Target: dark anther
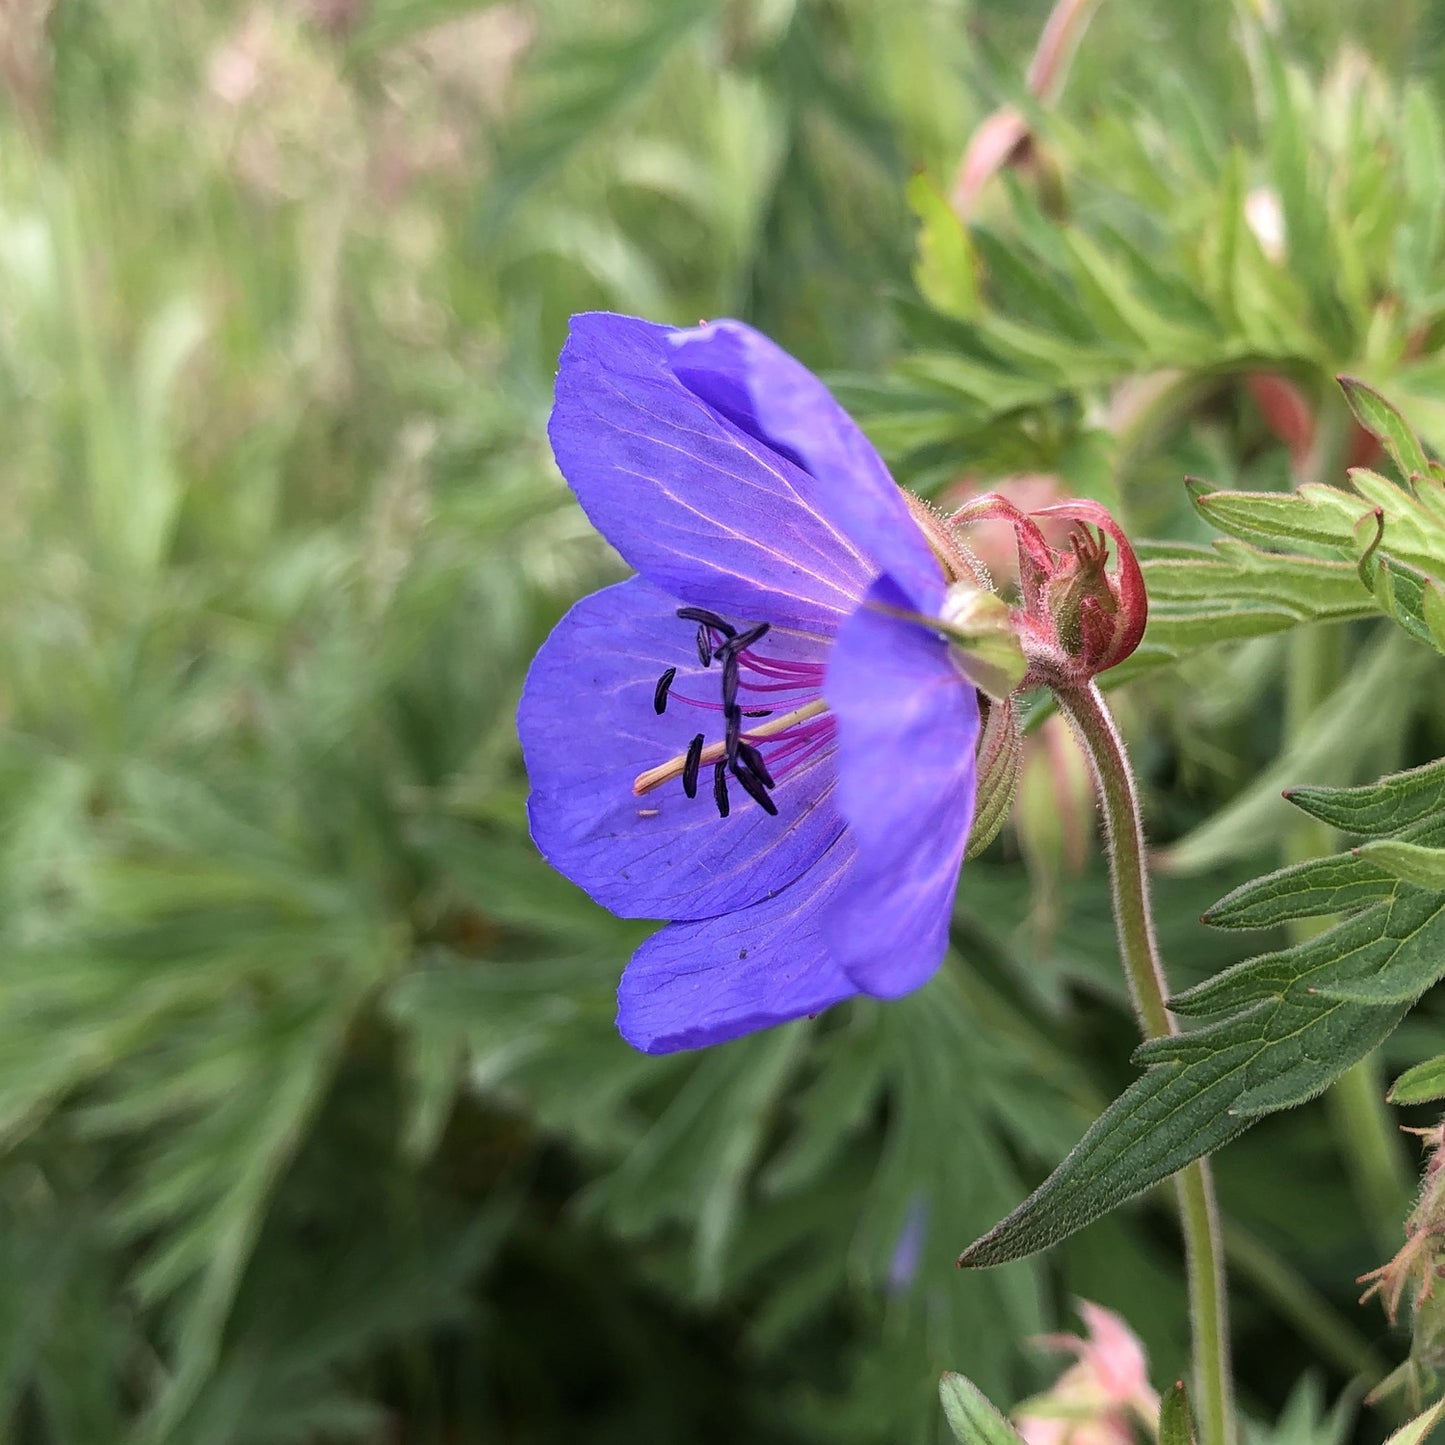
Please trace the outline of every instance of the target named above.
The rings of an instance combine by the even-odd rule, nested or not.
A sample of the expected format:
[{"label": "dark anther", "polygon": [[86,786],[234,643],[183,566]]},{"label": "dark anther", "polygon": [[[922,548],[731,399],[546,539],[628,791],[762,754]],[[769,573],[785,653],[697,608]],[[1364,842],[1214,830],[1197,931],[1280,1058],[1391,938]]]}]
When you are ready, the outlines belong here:
[{"label": "dark anther", "polygon": [[736,628],[714,613],[705,609],[693,607],[678,608],[676,614],[681,619],[696,622],[721,632],[725,638],[732,639],[737,635]]},{"label": "dark anther", "polygon": [[713,656],[710,633],[706,625],[699,625],[696,640],[697,652],[700,663],[705,668],[709,667]]},{"label": "dark anther", "polygon": [[758,709],[744,710],[743,716],[747,718],[761,718],[771,716],[774,710],[770,708],[762,708]]},{"label": "dark anther", "polygon": [[740,745],[740,739],[742,715],[739,709],[734,706],[727,711],[726,718],[725,741],[725,756],[730,765],[735,763]]},{"label": "dark anther", "polygon": [[771,816],[778,816],[778,809],[761,778],[748,768],[734,767],[733,775],[746,792]]},{"label": "dark anther", "polygon": [[776,784],[767,767],[760,752],[754,745],[740,741],[737,751],[738,760],[768,788],[774,788]]},{"label": "dark anther", "polygon": [[682,777],[683,785],[686,796],[691,800],[697,796],[698,777],[705,736],[700,733],[693,737],[687,752]]},{"label": "dark anther", "polygon": [[656,714],[661,715],[665,713],[669,690],[675,678],[677,671],[676,667],[670,667],[663,672],[656,685],[654,693],[653,705]]},{"label": "dark anther", "polygon": [[731,713],[735,708],[740,679],[736,654],[729,652],[723,658],[722,697],[724,710]]},{"label": "dark anther", "polygon": [[713,795],[720,817],[727,818],[731,809],[727,790],[726,779],[727,759],[718,759],[714,769]]},{"label": "dark anther", "polygon": [[762,622],[740,634],[730,635],[725,643],[717,649],[719,654],[727,654],[740,653],[758,641],[770,631],[771,623]]}]

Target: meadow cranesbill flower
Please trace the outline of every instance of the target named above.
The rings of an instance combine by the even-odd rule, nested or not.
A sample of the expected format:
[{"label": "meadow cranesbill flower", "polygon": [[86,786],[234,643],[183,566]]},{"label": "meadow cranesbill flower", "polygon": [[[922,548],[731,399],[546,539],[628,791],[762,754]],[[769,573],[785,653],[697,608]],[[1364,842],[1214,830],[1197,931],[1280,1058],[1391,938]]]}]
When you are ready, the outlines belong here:
[{"label": "meadow cranesbill flower", "polygon": [[854,994],[894,997],[920,986],[940,964],[974,806],[980,707],[965,657],[928,619],[988,612],[944,526],[901,492],[862,433],[813,374],[752,328],[729,320],[684,331],[599,312],[575,317],[560,363],[549,433],[558,464],[591,520],[639,575],[582,600],[559,623],[531,666],[518,714],[534,839],[552,864],[618,915],[672,920],[634,954],[619,987],[618,1029],[637,1048],[658,1053],[709,1044],[821,1010]]}]

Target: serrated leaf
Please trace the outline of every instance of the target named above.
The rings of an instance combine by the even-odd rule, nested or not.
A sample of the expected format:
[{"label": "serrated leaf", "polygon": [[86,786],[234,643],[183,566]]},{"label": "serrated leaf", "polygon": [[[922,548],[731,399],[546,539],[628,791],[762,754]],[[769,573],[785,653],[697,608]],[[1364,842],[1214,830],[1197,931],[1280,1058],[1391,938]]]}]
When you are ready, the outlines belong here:
[{"label": "serrated leaf", "polygon": [[1399,832],[1437,813],[1445,812],[1445,758],[1435,762],[1387,776],[1375,783],[1351,788],[1297,787],[1284,791],[1289,802],[1314,817],[1345,833],[1375,837]]},{"label": "serrated leaf", "polygon": [[1394,877],[1430,890],[1445,890],[1445,848],[1430,847],[1414,843],[1391,840],[1379,840],[1362,845],[1356,851],[1358,856],[1386,871]]},{"label": "serrated leaf", "polygon": [[1412,474],[1428,472],[1428,459],[1415,434],[1398,410],[1380,393],[1357,378],[1346,375],[1337,378],[1352,411],[1362,427],[1378,439],[1399,469],[1402,477],[1408,479]]},{"label": "serrated leaf", "polygon": [[1412,1067],[1399,1077],[1387,1093],[1387,1100],[1391,1103],[1403,1106],[1426,1103],[1445,1098],[1445,1055],[1441,1055]]},{"label": "serrated leaf", "polygon": [[964,1445],[1021,1445],[1023,1437],[1013,1428],[1002,1414],[972,1382],[961,1374],[945,1372],[940,1383],[940,1395],[946,1419],[957,1441]]},{"label": "serrated leaf", "polygon": [[[1170,1002],[1179,1013],[1228,1013],[1226,1018],[1189,1032],[1149,1041],[1135,1055],[1147,1070],[1110,1106],[1053,1174],[1019,1208],[965,1252],[960,1262],[973,1267],[1003,1263],[1044,1249],[1238,1135],[1255,1119],[1314,1097],[1392,1032],[1411,1002],[1445,970],[1445,898],[1408,889],[1294,948],[1248,961]],[[1361,997],[1339,997],[1339,989],[1352,989]]]},{"label": "serrated leaf", "polygon": [[[1413,1000],[1445,972],[1445,897],[1399,884],[1396,891],[1360,913],[1291,948],[1246,961],[1170,1000],[1171,1010],[1186,1015],[1207,1015],[1247,1008],[1281,995],[1295,981],[1307,977],[1309,993],[1321,997],[1382,1004]],[[1165,1045],[1144,1045],[1140,1055]]]},{"label": "serrated leaf", "polygon": [[1158,1445],[1195,1445],[1195,1438],[1186,1389],[1182,1381],[1176,1381],[1172,1387],[1164,1393],[1161,1402],[1158,1441]]}]

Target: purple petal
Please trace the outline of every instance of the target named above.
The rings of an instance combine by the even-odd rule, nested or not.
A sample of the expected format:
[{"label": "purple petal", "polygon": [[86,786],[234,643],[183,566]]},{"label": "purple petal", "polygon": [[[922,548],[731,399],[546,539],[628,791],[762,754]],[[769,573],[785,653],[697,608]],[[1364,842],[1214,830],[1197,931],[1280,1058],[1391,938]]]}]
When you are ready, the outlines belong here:
[{"label": "purple petal", "polygon": [[907,608],[909,600],[887,579],[881,579],[839,633],[831,657],[824,693],[838,720],[838,805],[858,845],[858,859],[846,891],[833,904],[828,929],[839,961],[862,990],[889,998],[915,989],[933,973],[944,955],[958,874],[972,819],[979,715],[975,691],[956,670],[941,639],[923,627],[876,610],[871,604]]},{"label": "purple petal", "polygon": [[[688,799],[677,779],[639,797],[631,789],[638,773],[686,751],[691,735],[702,730],[711,742],[722,735],[722,714],[684,704],[682,696],[715,701],[720,697],[719,669],[703,672],[695,655],[695,626],[675,617],[675,602],[638,577],[583,599],[558,623],[529,670],[518,713],[518,728],[531,785],[529,813],[533,837],[546,859],[603,905],[625,917],[687,919],[707,917],[751,903],[797,878],[843,830],[832,800],[836,779],[831,753],[819,754],[780,780],[773,794],[780,815],[771,817],[734,787],[729,817],[720,819],[712,802],[709,769],[696,799]],[[771,654],[822,658],[826,644],[811,636],[774,629],[767,639]],[[666,714],[656,714],[652,700],[659,675],[670,666],[678,669]]]},{"label": "purple petal", "polygon": [[941,570],[891,475],[871,443],[816,376],[765,336],[741,322],[724,320],[672,335],[673,371],[694,393],[750,435],[798,463],[820,484],[810,495],[813,505],[906,591],[915,610],[935,612],[944,589]]},{"label": "purple petal", "polygon": [[774,896],[724,916],[668,925],[640,947],[625,970],[618,992],[618,1029],[627,1041],[646,1053],[663,1053],[709,1045],[818,1012],[859,991],[830,954],[822,923],[847,877],[854,849],[845,834],[808,872]]},{"label": "purple petal", "polygon": [[766,443],[746,433],[683,385],[671,369],[670,328],[604,312],[575,316],[560,362],[549,434],[558,463],[590,519],[633,568],[671,596],[743,620],[765,620],[829,633],[852,609],[877,570],[816,506],[815,481]]}]

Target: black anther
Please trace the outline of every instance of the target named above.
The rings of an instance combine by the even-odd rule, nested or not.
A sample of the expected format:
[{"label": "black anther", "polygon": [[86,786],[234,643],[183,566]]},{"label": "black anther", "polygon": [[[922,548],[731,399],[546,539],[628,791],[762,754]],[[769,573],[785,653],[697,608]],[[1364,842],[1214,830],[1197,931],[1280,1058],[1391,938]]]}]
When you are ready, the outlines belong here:
[{"label": "black anther", "polygon": [[704,742],[704,735],[700,733],[693,737],[687,752],[682,777],[685,794],[690,800],[697,796],[698,777]]},{"label": "black anther", "polygon": [[729,763],[734,763],[738,755],[738,750],[740,746],[740,739],[742,715],[739,709],[734,706],[728,710],[726,717],[725,740],[725,756]]},{"label": "black anther", "polygon": [[689,607],[678,608],[676,614],[681,619],[697,622],[721,632],[725,638],[731,639],[737,635],[737,629],[716,614],[703,608]]},{"label": "black anther", "polygon": [[758,748],[748,742],[740,742],[737,749],[738,760],[768,788],[774,788],[776,784],[768,769]]},{"label": "black anther", "polygon": [[697,654],[701,665],[705,668],[709,667],[713,656],[710,632],[705,625],[699,625],[696,637]]},{"label": "black anther", "polygon": [[743,716],[747,718],[764,718],[772,715],[774,710],[770,708],[762,708],[758,709],[744,710]]},{"label": "black anther", "polygon": [[655,713],[661,715],[665,713],[669,690],[675,678],[677,671],[676,667],[670,667],[663,672],[656,685],[654,693],[653,704]]},{"label": "black anther", "polygon": [[731,809],[727,790],[726,779],[727,760],[725,758],[718,761],[714,769],[713,795],[720,817],[727,818]]},{"label": "black anther", "polygon": [[778,809],[762,780],[749,769],[741,767],[734,767],[733,775],[746,792],[771,816],[778,816]]},{"label": "black anther", "polygon": [[758,641],[770,631],[771,623],[762,622],[740,634],[730,635],[725,643],[717,649],[718,653],[740,653]]},{"label": "black anther", "polygon": [[739,665],[735,654],[729,652],[723,660],[722,696],[724,710],[730,712],[735,709],[740,680]]}]

